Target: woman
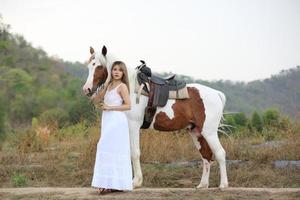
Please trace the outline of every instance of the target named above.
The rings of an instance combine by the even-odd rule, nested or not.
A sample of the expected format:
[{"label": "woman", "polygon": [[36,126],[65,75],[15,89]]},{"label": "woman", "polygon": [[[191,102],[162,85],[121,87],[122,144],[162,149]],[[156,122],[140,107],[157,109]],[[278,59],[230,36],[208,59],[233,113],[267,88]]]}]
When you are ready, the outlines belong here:
[{"label": "woman", "polygon": [[[129,131],[127,117],[123,111],[130,109],[131,104],[129,94],[129,84],[126,66],[123,62],[117,61],[112,64],[110,80],[108,85],[104,87],[104,103],[100,104],[100,108],[104,111],[102,112],[101,131],[101,137],[97,145],[97,149],[92,184],[92,186],[98,188],[98,193],[101,194],[115,191],[132,190],[132,173],[130,153]],[[91,97],[96,99],[99,97]]]}]

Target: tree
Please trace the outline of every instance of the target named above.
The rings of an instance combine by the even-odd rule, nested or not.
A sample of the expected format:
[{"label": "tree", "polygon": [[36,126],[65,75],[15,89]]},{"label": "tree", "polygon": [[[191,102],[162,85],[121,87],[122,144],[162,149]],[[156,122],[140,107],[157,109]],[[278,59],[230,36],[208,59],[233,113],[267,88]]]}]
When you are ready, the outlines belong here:
[{"label": "tree", "polygon": [[81,97],[76,101],[70,109],[69,114],[71,123],[75,124],[83,120],[89,123],[91,123],[95,122],[97,118],[97,114],[94,109],[94,107],[89,101],[86,97]]},{"label": "tree", "polygon": [[257,131],[261,132],[263,128],[263,125],[262,120],[259,114],[255,111],[252,115],[251,119],[251,123],[252,127],[256,129]]},{"label": "tree", "polygon": [[280,114],[278,110],[273,108],[271,109],[266,110],[263,114],[263,121],[265,125],[272,126],[278,126],[279,124]]},{"label": "tree", "polygon": [[4,102],[1,98],[3,96],[0,96],[0,140],[2,138],[5,132],[5,110],[3,102]]},{"label": "tree", "polygon": [[2,78],[7,88],[6,94],[10,99],[14,98],[16,94],[30,94],[30,89],[32,89],[32,82],[33,78],[25,71],[21,69],[10,69],[4,74],[3,74]]},{"label": "tree", "polygon": [[236,125],[244,127],[245,125],[246,127],[247,122],[247,118],[245,114],[246,113],[240,112],[242,113],[238,113],[234,115],[233,116],[234,120]]},{"label": "tree", "polygon": [[7,39],[7,38],[9,34],[10,25],[3,23],[2,15],[0,13],[0,40],[4,40]]}]

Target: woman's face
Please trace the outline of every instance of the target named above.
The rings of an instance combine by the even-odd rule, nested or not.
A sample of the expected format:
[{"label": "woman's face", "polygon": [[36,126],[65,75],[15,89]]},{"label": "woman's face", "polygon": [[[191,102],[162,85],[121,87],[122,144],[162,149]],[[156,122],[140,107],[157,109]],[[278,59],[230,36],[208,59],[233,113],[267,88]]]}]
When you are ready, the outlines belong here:
[{"label": "woman's face", "polygon": [[116,80],[121,80],[123,76],[123,72],[120,66],[119,65],[115,65],[112,70],[112,78]]}]

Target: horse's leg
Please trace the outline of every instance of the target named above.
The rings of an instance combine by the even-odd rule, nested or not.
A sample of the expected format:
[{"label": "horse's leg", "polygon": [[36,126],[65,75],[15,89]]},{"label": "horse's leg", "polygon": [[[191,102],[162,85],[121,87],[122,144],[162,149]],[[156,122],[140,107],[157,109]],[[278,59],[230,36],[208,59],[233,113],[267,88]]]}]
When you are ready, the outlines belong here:
[{"label": "horse's leg", "polygon": [[218,137],[217,132],[216,130],[213,134],[202,133],[213,153],[214,154],[216,159],[219,164],[220,168],[220,183],[219,188],[224,188],[228,187],[228,183],[226,167],[226,153],[221,144]]},{"label": "horse's leg", "polygon": [[131,158],[133,169],[133,188],[140,187],[141,187],[143,179],[140,162],[140,146],[139,142],[140,130],[140,125],[134,121],[132,120],[128,120],[129,124],[130,138],[131,156]]},{"label": "horse's leg", "polygon": [[[200,184],[195,188],[208,188],[209,184],[210,167],[210,162],[206,159],[202,157],[203,163],[203,170],[201,179]],[[192,138],[195,145],[199,152],[200,152],[201,145],[200,144],[196,135],[198,135],[199,134],[194,132],[196,131],[191,131],[193,132],[189,132]]]}]

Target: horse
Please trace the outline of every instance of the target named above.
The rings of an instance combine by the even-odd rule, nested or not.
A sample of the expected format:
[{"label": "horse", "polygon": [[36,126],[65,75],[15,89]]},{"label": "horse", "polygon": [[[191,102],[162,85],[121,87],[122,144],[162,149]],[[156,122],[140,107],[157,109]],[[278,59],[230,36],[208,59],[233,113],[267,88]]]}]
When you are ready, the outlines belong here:
[{"label": "horse", "polygon": [[[206,86],[197,83],[187,84],[188,93],[190,98],[184,99],[168,99],[167,104],[163,107],[158,107],[155,114],[152,122],[149,128],[164,131],[173,131],[183,129],[187,129],[196,147],[199,151],[203,162],[203,170],[201,179],[199,185],[195,188],[209,188],[209,176],[213,154],[219,165],[220,173],[220,181],[219,188],[224,188],[228,187],[228,183],[226,167],[226,153],[219,140],[218,131],[223,114],[223,110],[225,105],[226,99],[225,95],[221,92]],[[140,128],[143,123],[145,108],[147,106],[148,96],[141,95],[138,105],[136,101],[137,94],[134,91],[137,75],[136,69],[127,67],[128,73],[130,91],[131,109],[125,112],[127,116],[129,125],[131,156],[133,171],[133,188],[141,187],[143,179],[140,162]],[[90,57],[87,64],[88,72],[88,76],[86,81],[82,88],[85,95],[90,96],[94,94],[97,90],[105,84],[110,76],[112,63],[118,60],[110,53],[108,53],[107,49],[104,45],[101,51],[97,52],[90,46]]]}]

